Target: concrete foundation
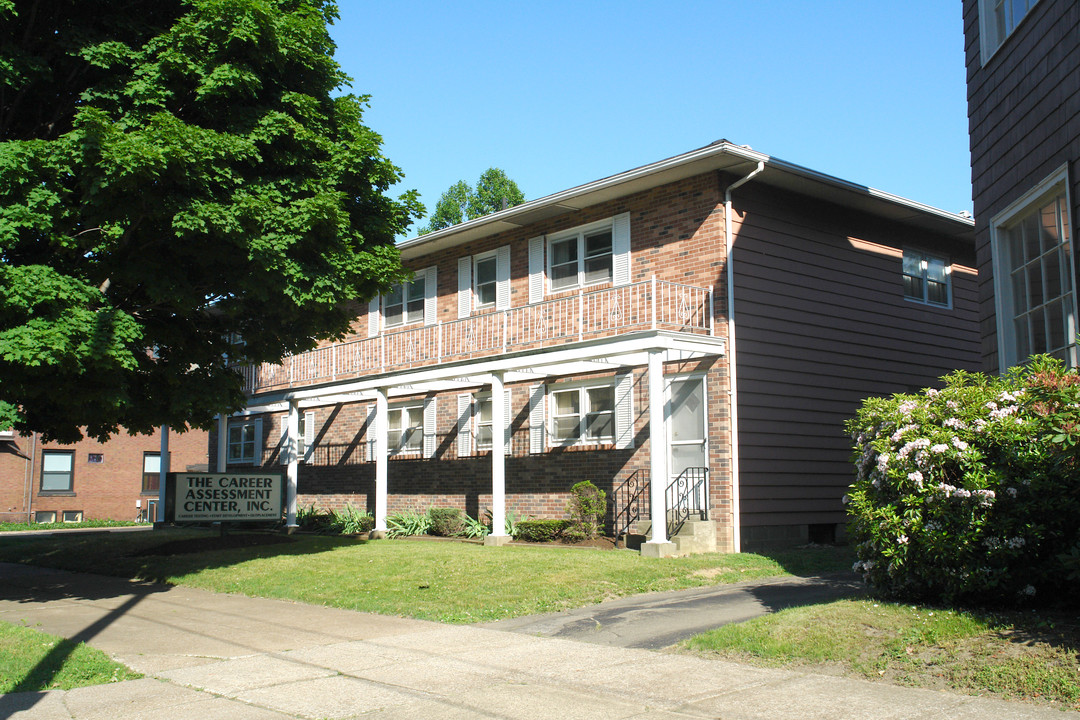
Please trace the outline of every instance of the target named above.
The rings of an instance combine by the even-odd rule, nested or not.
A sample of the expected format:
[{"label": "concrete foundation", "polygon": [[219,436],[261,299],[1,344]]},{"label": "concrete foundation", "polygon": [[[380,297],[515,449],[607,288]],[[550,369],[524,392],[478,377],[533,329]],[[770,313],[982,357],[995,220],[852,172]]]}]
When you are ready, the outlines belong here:
[{"label": "concrete foundation", "polygon": [[[674,550],[671,554],[680,556],[685,555],[716,552],[717,546],[716,535],[717,531],[715,521],[703,520],[687,520],[671,539],[669,543],[662,543],[658,545],[672,545]],[[626,548],[631,549],[639,549],[643,555],[647,555],[646,546],[654,545],[649,539],[651,535],[651,521],[640,521],[635,523],[626,537]],[[670,555],[659,555],[665,557]]]},{"label": "concrete foundation", "polygon": [[512,541],[512,537],[508,535],[503,535],[497,536],[493,535],[489,535],[484,538],[484,546],[502,546],[507,544]]}]

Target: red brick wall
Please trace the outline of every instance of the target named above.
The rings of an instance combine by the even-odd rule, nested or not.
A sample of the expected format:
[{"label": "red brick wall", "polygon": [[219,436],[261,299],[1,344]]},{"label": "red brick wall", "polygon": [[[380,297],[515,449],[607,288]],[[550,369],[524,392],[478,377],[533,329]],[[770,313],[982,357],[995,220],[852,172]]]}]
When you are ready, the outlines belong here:
[{"label": "red brick wall", "polygon": [[[159,432],[150,435],[118,435],[103,443],[88,439],[69,445],[42,442],[35,436],[18,435],[13,442],[0,443],[0,521],[21,522],[38,511],[54,511],[61,520],[63,511],[80,511],[85,519],[135,520],[138,516],[137,499],[145,507],[147,499],[156,499],[156,493],[142,494],[143,452],[160,452]],[[174,432],[170,434],[171,470],[176,471],[207,468],[207,432],[194,430],[182,434]],[[71,493],[41,493],[42,450],[73,450],[73,487]],[[92,463],[88,461],[91,454],[101,454],[102,463]],[[27,507],[27,475],[30,470],[30,508]]]}]

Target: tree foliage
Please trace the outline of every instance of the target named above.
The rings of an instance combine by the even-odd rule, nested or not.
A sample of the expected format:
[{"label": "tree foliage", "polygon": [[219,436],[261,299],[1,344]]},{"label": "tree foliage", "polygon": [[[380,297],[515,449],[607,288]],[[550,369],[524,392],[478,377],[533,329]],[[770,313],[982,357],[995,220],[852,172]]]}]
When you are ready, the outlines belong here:
[{"label": "tree foliage", "polygon": [[498,168],[489,168],[481,176],[476,185],[475,189],[463,180],[456,183],[443,193],[430,217],[429,224],[418,230],[421,235],[524,203],[525,197],[514,181],[508,177],[504,171]]},{"label": "tree foliage", "polygon": [[267,362],[346,332],[357,305],[405,278],[393,240],[424,210],[411,191],[394,200],[385,193],[402,175],[380,152],[381,138],[361,123],[367,97],[330,94],[349,82],[334,59],[328,28],[338,9],[324,0],[0,0],[0,425],[43,432],[46,438],[72,442],[85,432],[101,439],[119,429],[146,433],[159,424],[207,426],[217,412],[239,409],[243,403],[240,376],[222,362]]}]

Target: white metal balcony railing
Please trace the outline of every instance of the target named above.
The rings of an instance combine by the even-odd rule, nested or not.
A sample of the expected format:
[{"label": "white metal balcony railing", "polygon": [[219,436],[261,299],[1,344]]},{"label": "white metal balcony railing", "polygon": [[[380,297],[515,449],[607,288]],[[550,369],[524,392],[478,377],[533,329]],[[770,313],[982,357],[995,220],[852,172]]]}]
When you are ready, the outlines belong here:
[{"label": "white metal balcony railing", "polygon": [[285,358],[280,363],[240,366],[247,394],[269,390],[358,377],[365,374],[435,364],[451,360],[468,359],[607,336],[617,332],[652,329],[665,329],[713,335],[713,287],[703,288],[653,279],[647,281],[572,295],[529,305],[421,327],[410,327],[367,338],[337,343]]}]

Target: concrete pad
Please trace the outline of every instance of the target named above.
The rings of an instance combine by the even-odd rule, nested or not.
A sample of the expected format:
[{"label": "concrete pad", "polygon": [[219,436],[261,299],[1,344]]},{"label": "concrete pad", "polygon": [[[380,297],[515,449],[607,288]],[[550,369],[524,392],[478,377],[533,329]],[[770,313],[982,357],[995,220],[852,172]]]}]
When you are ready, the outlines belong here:
[{"label": "concrete pad", "polygon": [[477,716],[483,714],[509,720],[533,720],[537,718],[558,718],[562,720],[621,720],[641,714],[643,709],[639,703],[626,702],[612,696],[599,696],[545,684],[502,684],[478,688],[455,698],[456,703],[472,706]]},{"label": "concrete pad", "polygon": [[333,670],[269,655],[257,655],[250,657],[179,669],[162,673],[161,677],[176,683],[222,695],[235,695],[241,691],[267,686],[325,677],[337,674]]},{"label": "concrete pad", "polygon": [[154,679],[147,678],[139,680],[80,688],[68,691],[65,701],[71,717],[81,720],[119,720],[129,718],[144,718],[154,716],[173,716],[184,707],[211,699],[211,695]]},{"label": "concrete pad", "polygon": [[510,682],[518,672],[513,668],[501,668],[444,658],[428,658],[421,662],[412,662],[361,669],[354,674],[358,677],[373,682],[446,697],[456,697],[479,686]]},{"label": "concrete pad", "polygon": [[940,720],[985,720],[989,718],[1007,718],[1011,720],[1061,720],[1069,717],[1060,710],[1026,704],[1022,702],[973,697],[961,698],[960,704],[926,715],[927,719]]},{"label": "concrete pad", "polygon": [[621,652],[601,647],[553,639],[520,637],[527,642],[501,647],[472,649],[463,648],[453,655],[455,659],[470,662],[476,666],[495,669],[512,668],[527,678],[558,678],[571,679],[581,676],[588,676],[625,660]]},{"label": "concrete pad", "polygon": [[29,692],[0,694],[0,718],[12,720],[71,720],[72,716],[65,704],[66,691],[55,690],[46,692]]},{"label": "concrete pad", "polygon": [[677,548],[674,542],[667,542],[661,543],[657,542],[647,541],[641,545],[640,553],[642,557],[661,558],[674,557],[677,553]]},{"label": "concrete pad", "polygon": [[489,535],[484,538],[484,546],[492,547],[493,546],[504,546],[509,544],[513,540],[512,536],[506,535]]},{"label": "concrete pad", "polygon": [[417,694],[388,687],[345,676],[335,676],[320,679],[261,688],[242,692],[235,696],[240,700],[295,716],[314,719],[354,717],[368,711],[395,707],[419,698]]},{"label": "concrete pad", "polygon": [[519,641],[506,633],[475,626],[447,625],[438,624],[420,631],[400,634],[381,638],[372,641],[373,645],[423,651],[425,655],[434,653],[441,654],[455,654],[464,648],[475,650],[486,648],[507,647]]},{"label": "concrete pad", "polygon": [[363,641],[349,641],[347,642],[288,651],[281,654],[282,658],[326,668],[347,675],[355,675],[367,669],[410,662],[421,662],[427,659],[427,655],[418,651],[383,646]]},{"label": "concrete pad", "polygon": [[941,711],[957,706],[963,701],[960,696],[866,681],[819,675],[804,675],[783,679],[778,678],[776,682],[689,703],[677,709],[682,712],[710,718],[720,716],[727,720],[774,720],[781,717],[805,720],[909,720],[941,716]]}]

